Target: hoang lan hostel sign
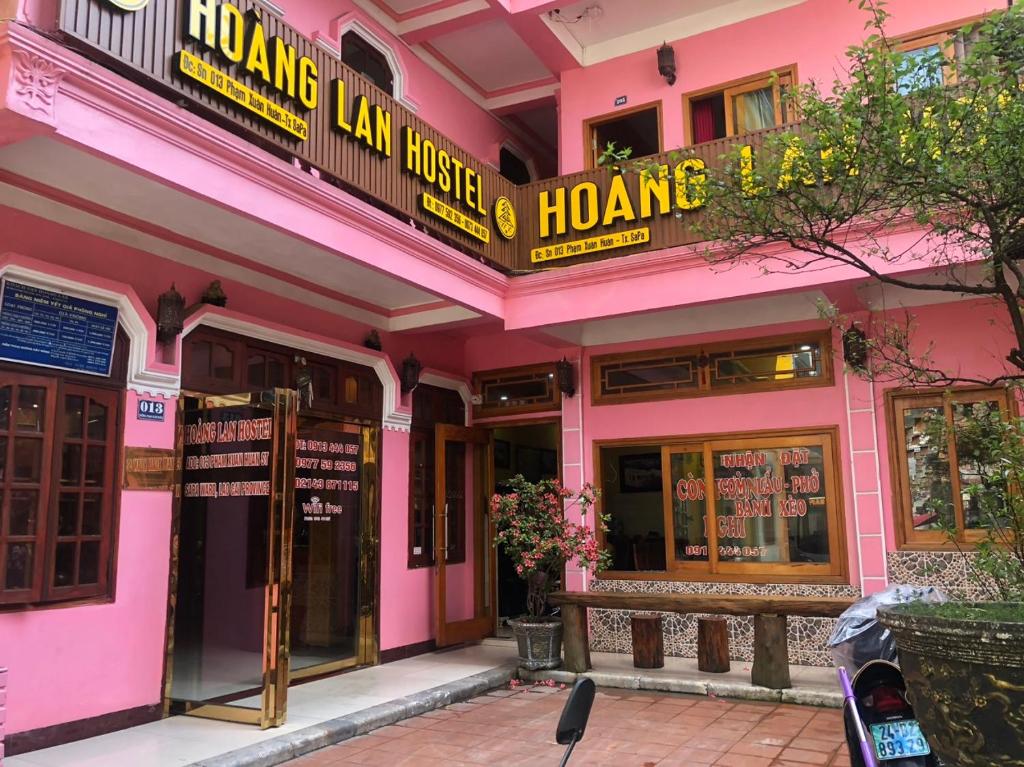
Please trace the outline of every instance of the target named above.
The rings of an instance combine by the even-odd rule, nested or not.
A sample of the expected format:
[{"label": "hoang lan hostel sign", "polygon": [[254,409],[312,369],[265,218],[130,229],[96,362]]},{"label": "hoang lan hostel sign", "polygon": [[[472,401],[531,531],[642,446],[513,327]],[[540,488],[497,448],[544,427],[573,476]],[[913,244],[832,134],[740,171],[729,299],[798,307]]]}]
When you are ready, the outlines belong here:
[{"label": "hoang lan hostel sign", "polygon": [[660,174],[622,176],[604,169],[517,186],[463,150],[339,61],[337,52],[308,40],[254,0],[61,0],[60,30],[76,46],[121,71],[129,70],[179,94],[194,109],[210,118],[230,121],[248,137],[287,160],[297,158],[352,192],[377,200],[403,218],[413,218],[431,230],[505,268],[545,267],[688,244],[696,238],[677,216],[699,214],[701,178],[712,169],[725,146],[710,144],[695,148],[694,156],[662,165]]},{"label": "hoang lan hostel sign", "polygon": [[[340,62],[336,53],[311,42],[253,0],[62,0],[60,30],[120,69],[130,68],[170,87],[193,103],[227,119],[278,148],[283,157],[297,157],[344,186],[381,201],[389,207],[502,264],[514,263],[516,187],[466,152]],[[141,39],[164,48],[153,51],[130,43]]]}]

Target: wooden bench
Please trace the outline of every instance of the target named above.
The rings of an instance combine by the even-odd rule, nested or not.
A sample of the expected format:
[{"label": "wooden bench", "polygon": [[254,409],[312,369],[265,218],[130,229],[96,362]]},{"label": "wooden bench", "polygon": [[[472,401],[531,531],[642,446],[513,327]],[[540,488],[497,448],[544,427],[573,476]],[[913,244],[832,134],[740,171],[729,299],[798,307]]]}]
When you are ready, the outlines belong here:
[{"label": "wooden bench", "polygon": [[847,598],[731,596],[701,594],[592,592],[554,592],[549,598],[550,603],[561,607],[566,670],[581,673],[591,669],[588,631],[587,608],[611,609],[690,614],[754,616],[754,659],[751,676],[752,684],[781,690],[791,687],[789,668],[787,616],[820,617],[837,617],[855,601]]}]

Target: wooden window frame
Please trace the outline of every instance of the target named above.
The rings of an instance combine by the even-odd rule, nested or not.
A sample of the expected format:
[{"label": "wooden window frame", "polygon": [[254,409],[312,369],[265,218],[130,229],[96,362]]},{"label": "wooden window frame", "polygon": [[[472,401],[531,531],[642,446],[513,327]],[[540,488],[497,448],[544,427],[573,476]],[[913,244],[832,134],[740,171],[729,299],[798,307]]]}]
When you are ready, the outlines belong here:
[{"label": "wooden window frame", "polygon": [[[796,62],[752,75],[698,90],[684,93],[682,97],[684,126],[684,146],[694,146],[692,120],[692,102],[721,93],[724,99],[726,135],[718,141],[746,134],[737,134],[734,130],[734,114],[732,104],[732,98],[743,93],[761,89],[771,85],[773,76],[777,75],[779,79],[788,74],[790,79],[790,87],[795,87],[798,83]],[[772,86],[777,127],[782,125],[782,110],[781,91],[778,81]],[[794,121],[790,119],[787,123]]]},{"label": "wooden window frame", "polygon": [[[44,433],[43,467],[40,476],[40,506],[36,524],[33,584],[31,589],[8,592],[1,587],[7,571],[0,571],[0,608],[24,611],[87,603],[108,602],[114,599],[121,489],[118,481],[122,458],[125,397],[124,374],[113,370],[110,378],[102,378],[66,371],[47,371],[4,364],[0,369],[0,379],[18,385],[45,386],[52,403],[46,407],[51,411],[49,424]],[[59,496],[62,488],[61,477],[62,448],[65,442],[64,401],[69,394],[100,400],[109,409],[105,443],[107,450],[104,463],[102,492],[104,497],[100,521],[100,532],[95,536],[83,536],[80,531],[74,536],[58,536]],[[77,578],[80,565],[79,558],[82,538],[99,540],[98,580],[95,584],[60,586],[54,584],[57,543],[77,542],[75,572]],[[119,335],[118,345],[123,346],[128,342]],[[85,487],[84,474],[77,489]],[[83,450],[83,473],[87,453]],[[16,403],[12,401],[12,416]],[[78,518],[81,525],[81,509]]]},{"label": "wooden window frame", "polygon": [[613,111],[585,119],[583,123],[583,138],[585,150],[585,170],[591,170],[599,167],[598,160],[604,149],[597,146],[596,140],[595,129],[602,124],[613,122],[637,113],[656,109],[658,140],[658,151],[645,157],[652,157],[664,151],[664,130],[663,125],[662,102],[659,100]]},{"label": "wooden window frame", "polygon": [[475,372],[472,377],[473,391],[483,396],[485,380],[535,373],[542,373],[552,381],[550,399],[527,405],[504,407],[487,406],[484,402],[473,407],[474,418],[480,418],[531,413],[546,413],[561,409],[561,392],[558,386],[555,362],[532,365],[488,370]]},{"label": "wooden window frame", "polygon": [[[958,20],[928,27],[895,37],[891,40],[892,50],[906,53],[938,44],[946,60],[951,60],[955,55],[955,38],[960,29],[968,25],[984,21],[991,13],[982,13],[962,18]],[[943,67],[943,78],[945,84],[955,84],[955,79],[949,67]]]},{"label": "wooden window frame", "polygon": [[[593,456],[596,486],[601,489],[602,449],[641,446],[660,448],[662,455],[662,486],[667,570],[663,571],[621,571],[607,570],[598,574],[598,578],[612,580],[685,581],[736,583],[784,583],[849,584],[849,568],[838,426],[827,426],[783,430],[685,436],[666,436],[594,441]],[[671,474],[668,470],[670,455],[674,453],[703,451],[706,480],[706,508],[712,521],[715,516],[715,501],[713,475],[712,455],[716,450],[743,451],[760,447],[782,448],[815,446],[822,445],[825,466],[824,487],[829,502],[826,506],[830,560],[827,566],[804,563],[758,563],[718,562],[716,524],[708,524],[708,562],[679,561],[674,558],[675,535],[672,516]],[[603,549],[606,544],[604,531],[597,530],[598,543]],[[596,514],[604,514],[603,501],[598,498]]]},{"label": "wooden window frame", "polygon": [[[742,340],[599,355],[590,358],[591,390],[591,403],[596,406],[667,400],[808,388],[834,386],[834,365],[831,333],[826,330]],[[754,350],[802,343],[819,344],[822,375],[761,383],[757,382],[735,385],[711,386],[710,369],[706,364],[698,367],[698,387],[631,394],[601,394],[601,371],[604,364],[657,359],[661,357],[709,357],[724,352]]]},{"label": "wooden window frame", "polygon": [[955,443],[955,436],[950,429],[946,448],[950,466],[950,484],[957,530],[956,540],[952,542],[942,530],[917,530],[913,528],[907,458],[901,415],[907,408],[942,406],[947,425],[951,422],[952,404],[964,402],[996,401],[1005,417],[1018,417],[1017,401],[1003,388],[969,386],[950,390],[922,389],[893,389],[885,392],[885,403],[892,498],[897,545],[900,550],[956,550],[962,547],[972,547],[987,537],[984,529],[967,530],[964,525],[959,467]]}]

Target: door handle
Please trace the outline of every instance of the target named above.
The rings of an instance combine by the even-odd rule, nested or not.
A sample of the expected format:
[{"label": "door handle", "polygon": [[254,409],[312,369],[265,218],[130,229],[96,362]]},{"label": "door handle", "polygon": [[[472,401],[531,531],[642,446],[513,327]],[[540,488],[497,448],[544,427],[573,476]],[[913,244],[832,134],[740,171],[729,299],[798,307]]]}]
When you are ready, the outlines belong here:
[{"label": "door handle", "polygon": [[443,540],[444,544],[443,548],[445,561],[447,561],[449,556],[448,533],[448,503],[446,502],[444,506],[443,519]]}]

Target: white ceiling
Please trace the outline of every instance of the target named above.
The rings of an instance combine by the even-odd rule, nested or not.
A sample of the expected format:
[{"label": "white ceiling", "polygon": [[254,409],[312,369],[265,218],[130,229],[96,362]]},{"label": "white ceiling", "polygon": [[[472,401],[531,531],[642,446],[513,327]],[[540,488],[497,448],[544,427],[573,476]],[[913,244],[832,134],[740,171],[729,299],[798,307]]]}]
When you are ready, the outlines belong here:
[{"label": "white ceiling", "polygon": [[453,31],[430,39],[430,45],[486,92],[551,78],[552,74],[540,61],[535,54],[504,20],[495,19],[483,23]]},{"label": "white ceiling", "polygon": [[[540,17],[584,66],[658,46],[663,42],[681,39],[801,3],[806,0],[584,0],[559,8],[557,16],[550,12],[543,13]],[[569,23],[581,15],[585,17],[578,22]]]},{"label": "white ceiling", "polygon": [[[174,232],[192,240],[291,275],[334,292],[390,311],[439,302],[439,297],[396,278],[348,260],[341,254],[318,248],[282,232],[109,163],[66,145],[42,137],[0,148],[0,168]],[[312,302],[316,306],[386,327],[386,316],[275,278],[258,270],[234,264],[213,254],[166,241],[68,205],[4,184],[0,190],[0,203],[78,228],[267,290]],[[451,315],[448,311],[446,321],[462,320]],[[452,307],[472,318],[478,315]]]}]

